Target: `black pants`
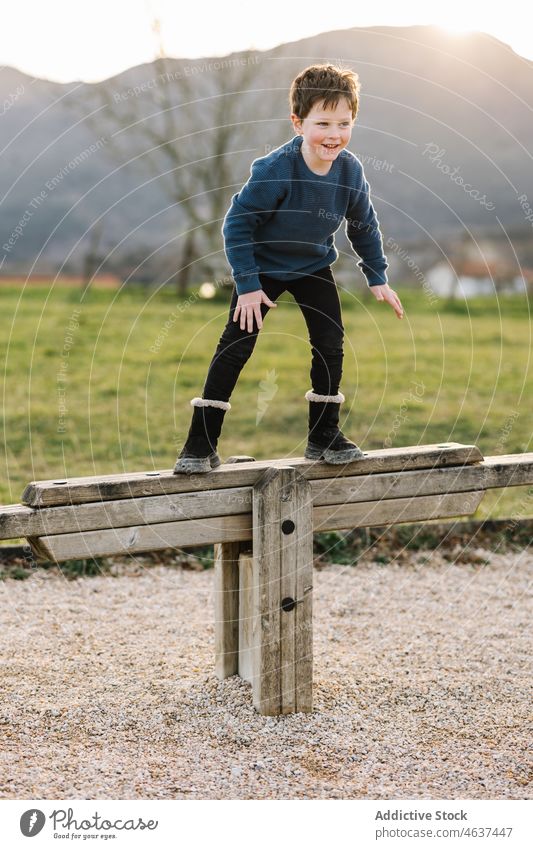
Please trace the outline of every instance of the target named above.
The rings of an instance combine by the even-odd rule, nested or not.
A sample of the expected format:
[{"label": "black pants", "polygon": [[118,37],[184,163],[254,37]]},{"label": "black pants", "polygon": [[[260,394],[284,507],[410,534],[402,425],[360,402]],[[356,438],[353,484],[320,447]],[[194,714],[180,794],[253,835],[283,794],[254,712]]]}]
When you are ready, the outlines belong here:
[{"label": "black pants", "polygon": [[[344,331],[339,294],[331,269],[329,265],[312,274],[289,281],[278,281],[263,274],[259,275],[262,288],[273,302],[286,290],[291,293],[301,310],[307,325],[312,352],[310,375],[312,391],[328,395],[337,395],[342,375]],[[232,321],[238,296],[234,286],[228,320],[210,364],[203,391],[203,399],[229,401],[242,369],[253,351],[259,333],[255,319],[252,333],[240,328],[240,313],[237,321]],[[260,307],[263,320],[270,308],[263,302]],[[291,340],[287,338],[287,344],[291,344]]]}]

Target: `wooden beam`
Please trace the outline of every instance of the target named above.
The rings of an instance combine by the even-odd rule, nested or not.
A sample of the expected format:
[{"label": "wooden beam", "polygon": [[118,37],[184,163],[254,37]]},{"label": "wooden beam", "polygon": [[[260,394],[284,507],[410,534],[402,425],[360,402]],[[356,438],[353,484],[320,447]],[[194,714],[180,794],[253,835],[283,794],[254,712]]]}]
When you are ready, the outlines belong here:
[{"label": "wooden beam", "polygon": [[[215,543],[214,548],[215,594],[215,672],[218,678],[222,679],[238,673],[239,669],[239,558],[241,547],[241,542],[230,542],[226,543]],[[237,504],[231,496],[233,492],[246,492],[249,496],[247,506],[251,509],[251,489],[238,488],[234,490],[216,490],[216,496],[227,495],[223,500],[229,510],[235,510]],[[254,458],[247,456],[232,456],[225,463],[254,462]],[[169,496],[168,498],[183,498],[187,496]]]},{"label": "wooden beam", "polygon": [[23,536],[39,536],[124,527],[190,519],[207,519],[218,516],[250,513],[252,508],[252,487],[236,487],[229,489],[133,498],[122,498],[116,501],[93,502],[76,505],[63,505],[52,507],[34,508],[23,505],[11,505],[0,509],[0,539],[11,539]]},{"label": "wooden beam", "polygon": [[372,473],[468,464],[480,462],[484,457],[475,445],[462,445],[458,443],[444,443],[369,451],[364,458],[339,466],[297,458],[282,459],[225,464],[208,473],[192,475],[174,475],[171,470],[115,475],[94,476],[53,481],[35,481],[28,484],[23,492],[22,501],[27,506],[40,507],[116,500],[126,498],[220,489],[254,485],[265,470],[271,467],[283,467],[290,463],[291,467],[297,468],[306,479],[313,480]]},{"label": "wooden beam", "polygon": [[488,457],[482,462],[467,466],[441,467],[376,474],[335,478],[330,480],[310,481],[314,506],[352,502],[401,498],[480,490],[533,483],[533,453],[518,455],[511,455],[504,457]]},{"label": "wooden beam", "polygon": [[254,488],[253,527],[253,663],[252,689],[254,705],[261,714],[272,715],[312,710],[312,625],[313,541],[312,510],[309,483],[292,467],[267,469]]},{"label": "wooden beam", "polygon": [[[50,535],[37,538],[26,537],[36,556],[58,562],[70,559],[102,557],[185,546],[197,546],[252,539],[251,513],[240,515],[215,517],[204,523],[196,519],[179,522],[171,522],[68,534]],[[35,539],[39,541],[37,546]]]},{"label": "wooden beam", "polygon": [[[193,520],[95,531],[27,538],[36,557],[57,562],[94,557],[102,557],[185,546],[196,546],[227,542],[246,541],[252,539],[252,513],[242,515],[214,517],[203,523],[197,519]],[[315,532],[428,520],[473,514],[485,491],[470,492],[366,502],[328,505],[312,509]]]},{"label": "wooden beam", "polygon": [[474,491],[470,492],[457,493],[357,503],[330,505],[313,509],[313,522],[315,534],[328,530],[338,530],[362,527],[381,526],[446,518],[473,514],[484,496],[485,491]]},{"label": "wooden beam", "polygon": [[[22,505],[12,505],[0,508],[0,539],[42,536],[174,521],[181,519],[203,519],[252,512],[252,486],[240,486],[233,488],[121,499],[117,500],[51,507],[33,508]],[[533,484],[533,453],[528,454],[487,457],[483,462],[464,466],[455,466],[332,477],[310,480],[313,505],[317,506],[450,493],[456,492]]]},{"label": "wooden beam", "polygon": [[482,473],[482,478],[478,485],[481,489],[498,488],[533,484],[533,452],[527,452],[514,454],[487,456],[480,466]]}]

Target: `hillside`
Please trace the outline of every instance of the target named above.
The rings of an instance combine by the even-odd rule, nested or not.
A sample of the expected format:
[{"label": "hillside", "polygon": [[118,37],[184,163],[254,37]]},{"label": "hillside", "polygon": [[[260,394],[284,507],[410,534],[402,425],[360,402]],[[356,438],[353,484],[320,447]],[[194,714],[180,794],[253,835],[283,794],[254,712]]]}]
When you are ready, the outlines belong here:
[{"label": "hillside", "polygon": [[[0,100],[3,104],[0,182],[0,217],[4,246],[18,224],[20,232],[9,250],[0,251],[1,270],[51,270],[64,261],[76,267],[87,248],[90,230],[99,219],[103,253],[159,248],[174,238],[173,249],[179,250],[180,232],[191,223],[169,190],[173,178],[182,180],[184,191],[197,184],[200,252],[213,254],[212,264],[226,270],[217,220],[202,238],[203,222],[219,218],[234,191],[248,178],[250,162],[293,136],[286,93],[296,71],[315,61],[340,61],[358,71],[362,83],[360,112],[349,148],[363,160],[384,234],[405,243],[431,245],[437,257],[443,243],[466,231],[475,238],[492,234],[519,240],[531,237],[531,221],[527,221],[527,204],[533,205],[531,109],[533,102],[533,64],[513,52],[509,46],[482,32],[457,37],[432,26],[358,28],[328,32],[257,53],[235,54],[223,59],[167,60],[164,79],[155,63],[140,65],[101,83],[59,83],[31,78],[10,67],[0,70]],[[157,141],[159,129],[172,120],[175,134],[168,134],[182,164],[179,176],[168,165],[174,160],[142,131],[148,126]],[[229,124],[225,159],[217,152],[223,124]],[[199,159],[205,166],[203,177],[195,177]]]}]

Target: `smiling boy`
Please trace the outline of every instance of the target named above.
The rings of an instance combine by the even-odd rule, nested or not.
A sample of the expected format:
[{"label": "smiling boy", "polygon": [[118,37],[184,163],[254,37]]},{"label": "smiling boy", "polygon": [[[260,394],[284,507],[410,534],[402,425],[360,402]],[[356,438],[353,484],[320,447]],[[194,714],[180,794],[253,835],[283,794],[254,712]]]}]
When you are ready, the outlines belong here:
[{"label": "smiling boy", "polygon": [[358,108],[359,81],[355,72],[328,64],[308,66],[292,82],[289,95],[294,138],[252,163],[249,180],[233,198],[222,227],[225,251],[235,282],[228,320],[211,362],[201,398],[192,398],[193,418],[186,443],[175,466],[174,472],[203,472],[221,464],[215,449],[225,413],[232,407],[228,401],[242,369],[251,354],[265,315],[284,291],[291,292],[306,321],[312,350],[311,379],[313,389],[304,394],[309,403],[309,433],[305,457],[337,464],[350,462],[363,456],[362,450],[339,431],[339,407],[346,397],[338,390],[342,374],[344,332],[339,295],[331,267],[338,257],[333,234],[346,219],[346,233],[360,260],[359,265],[376,299],[390,304],[399,319],[404,317],[400,300],[387,281],[387,267],[378,220],[370,199],[370,189],[360,160],[347,149]]},{"label": "smiling boy", "polygon": [[[340,73],[332,66],[311,66],[295,78],[290,90],[291,119],[297,138],[252,163],[252,176],[239,194],[234,196],[224,222],[225,252],[232,269],[239,297],[234,320],[240,315],[240,327],[252,330],[254,317],[261,328],[261,287],[254,272],[254,257],[259,269],[274,277],[280,273],[272,267],[276,253],[285,252],[283,243],[273,239],[268,245],[268,235],[289,230],[291,238],[289,252],[297,273],[308,263],[303,273],[309,273],[314,256],[322,262],[321,248],[328,247],[326,259],[331,265],[338,257],[332,236],[346,217],[346,232],[354,249],[362,259],[360,265],[377,300],[389,303],[399,318],[403,318],[403,309],[398,297],[388,284],[385,271],[388,265],[383,252],[379,223],[370,200],[369,189],[360,160],[347,150],[358,109],[359,82],[352,71],[339,72],[352,80],[353,98],[342,96],[342,87],[321,91],[321,85]],[[261,202],[263,206],[264,233],[256,229],[250,215]],[[309,241],[303,243],[294,238],[295,226],[303,227]],[[283,162],[282,155],[292,159],[292,169]],[[322,199],[331,207],[326,210],[319,204]],[[283,216],[284,209],[290,209],[293,214]],[[329,179],[312,181],[312,176]],[[316,189],[321,181],[326,190]],[[313,213],[323,222],[311,219]],[[264,244],[252,248],[252,242]],[[249,298],[250,291],[260,293]],[[289,192],[286,183],[293,183]]]}]

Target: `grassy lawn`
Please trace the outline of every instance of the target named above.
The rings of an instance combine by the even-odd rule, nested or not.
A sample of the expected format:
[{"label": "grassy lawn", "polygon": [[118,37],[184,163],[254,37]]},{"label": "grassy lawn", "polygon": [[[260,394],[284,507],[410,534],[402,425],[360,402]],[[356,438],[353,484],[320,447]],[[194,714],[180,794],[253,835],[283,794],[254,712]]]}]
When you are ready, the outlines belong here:
[{"label": "grassy lawn", "polygon": [[[27,481],[93,474],[171,468],[187,434],[191,413],[190,398],[202,394],[204,377],[229,311],[229,293],[221,293],[214,302],[197,299],[195,293],[180,303],[171,291],[147,296],[137,289],[120,292],[93,290],[80,302],[80,292],[56,286],[51,289],[2,288],[1,334],[4,367],[2,472],[0,478],[2,504],[17,502]],[[479,298],[463,304],[430,303],[424,294],[399,291],[407,314],[400,322],[387,305],[375,301],[362,282],[356,293],[342,293],[343,317],[346,332],[341,421],[344,433],[365,449],[454,441],[477,444],[484,454],[514,453],[531,450],[531,400],[533,392],[529,306],[524,297]],[[223,458],[233,454],[249,454],[258,459],[302,456],[305,449],[310,352],[305,322],[294,300],[286,293],[267,317],[255,349],[232,396],[219,447]],[[486,493],[476,517],[533,516],[533,499],[523,487]]]}]

